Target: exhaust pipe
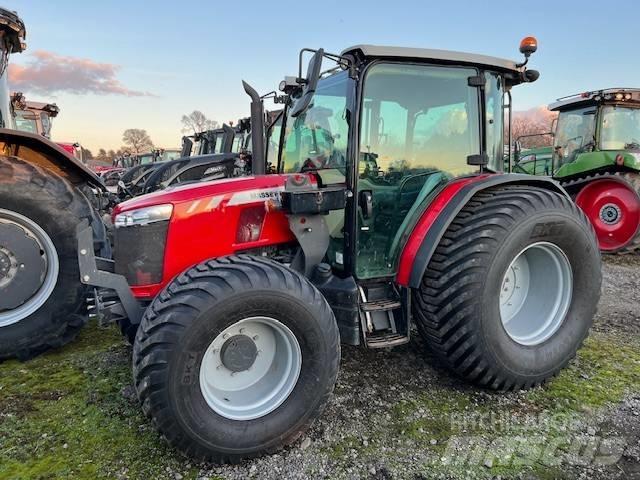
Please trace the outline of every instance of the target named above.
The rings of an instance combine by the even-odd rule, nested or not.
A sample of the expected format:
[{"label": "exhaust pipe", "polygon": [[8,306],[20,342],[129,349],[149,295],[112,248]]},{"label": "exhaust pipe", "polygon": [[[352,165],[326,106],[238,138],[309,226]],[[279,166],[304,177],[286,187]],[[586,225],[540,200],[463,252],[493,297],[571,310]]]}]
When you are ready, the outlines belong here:
[{"label": "exhaust pipe", "polygon": [[246,82],[242,81],[245,92],[251,97],[251,127],[252,149],[252,175],[263,175],[266,173],[265,154],[264,112],[262,100],[257,91]]}]

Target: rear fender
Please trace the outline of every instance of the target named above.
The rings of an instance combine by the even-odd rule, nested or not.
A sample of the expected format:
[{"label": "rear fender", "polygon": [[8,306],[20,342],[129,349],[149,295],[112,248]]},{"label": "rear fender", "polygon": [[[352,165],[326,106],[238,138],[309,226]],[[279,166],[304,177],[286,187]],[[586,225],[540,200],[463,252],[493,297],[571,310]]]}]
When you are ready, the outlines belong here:
[{"label": "rear fender", "polygon": [[492,174],[461,178],[453,181],[446,185],[423,212],[421,216],[406,242],[401,253],[395,282],[403,286],[414,288],[419,287],[430,260],[442,237],[456,216],[475,194],[487,189],[499,185],[530,185],[554,191],[569,197],[563,188],[556,182],[550,178],[519,174]]},{"label": "rear fender", "polygon": [[0,129],[0,149],[5,155],[18,157],[29,163],[54,172],[75,184],[87,182],[100,189],[106,191],[100,178],[85,165],[62,148],[48,139],[37,134],[7,129]]}]

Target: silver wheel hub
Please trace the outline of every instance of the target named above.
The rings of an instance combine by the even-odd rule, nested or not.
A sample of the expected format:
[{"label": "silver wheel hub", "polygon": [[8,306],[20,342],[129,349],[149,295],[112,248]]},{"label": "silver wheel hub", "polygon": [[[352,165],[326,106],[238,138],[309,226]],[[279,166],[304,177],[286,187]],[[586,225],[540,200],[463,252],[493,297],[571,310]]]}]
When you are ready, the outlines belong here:
[{"label": "silver wheel hub", "polygon": [[273,411],[285,401],[294,389],[300,373],[302,362],[301,349],[295,336],[288,327],[276,319],[269,317],[258,316],[244,319],[226,328],[211,342],[202,359],[199,376],[201,392],[209,407],[223,417],[234,420],[249,420],[262,417]]},{"label": "silver wheel hub", "polygon": [[600,218],[605,224],[612,225],[619,223],[622,217],[622,213],[620,208],[615,204],[609,203],[604,205],[603,205],[600,211]]},{"label": "silver wheel hub", "polygon": [[510,338],[520,344],[528,346],[537,345],[549,339],[561,326],[569,309],[572,296],[573,283],[571,266],[565,254],[558,246],[548,242],[538,242],[527,247],[514,258],[503,277],[500,293],[500,313],[503,326]]},{"label": "silver wheel hub", "polygon": [[59,263],[57,251],[49,235],[34,221],[16,212],[0,208],[0,328],[12,325],[26,318],[38,310],[47,300],[55,288],[59,271]]}]

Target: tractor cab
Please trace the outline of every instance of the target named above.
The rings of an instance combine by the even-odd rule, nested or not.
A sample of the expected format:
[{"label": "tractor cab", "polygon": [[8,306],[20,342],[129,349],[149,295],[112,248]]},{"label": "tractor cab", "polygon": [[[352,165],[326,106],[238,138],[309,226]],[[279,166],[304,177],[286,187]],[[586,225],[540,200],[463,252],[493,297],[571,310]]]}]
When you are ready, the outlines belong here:
[{"label": "tractor cab", "polygon": [[560,99],[548,108],[559,113],[555,128],[553,147],[553,175],[559,178],[584,174],[585,170],[606,169],[610,167],[625,167],[636,170],[640,169],[640,162],[636,157],[640,152],[640,89],[616,88],[583,93]]},{"label": "tractor cab", "polygon": [[[509,108],[508,96],[512,86],[538,77],[509,61],[484,56],[434,50],[363,45],[350,48],[335,56],[316,51],[309,69],[326,56],[339,66],[305,80],[288,113],[277,171],[285,174],[312,173],[332,194],[341,185],[346,199],[344,207],[324,211],[328,237],[325,261],[338,276],[353,276],[358,297],[366,306],[365,340],[369,346],[386,346],[408,341],[406,314],[397,283],[398,275],[406,275],[401,254],[410,233],[416,226],[425,207],[451,181],[472,175],[502,171],[503,157],[504,108]],[[299,194],[295,191],[290,199],[293,203]],[[312,98],[307,97],[312,86]]]},{"label": "tractor cab", "polygon": [[26,101],[20,92],[12,95],[12,102],[14,109],[16,129],[41,135],[47,138],[51,138],[51,129],[52,119],[56,117],[59,113],[59,107],[54,103],[49,103]]}]

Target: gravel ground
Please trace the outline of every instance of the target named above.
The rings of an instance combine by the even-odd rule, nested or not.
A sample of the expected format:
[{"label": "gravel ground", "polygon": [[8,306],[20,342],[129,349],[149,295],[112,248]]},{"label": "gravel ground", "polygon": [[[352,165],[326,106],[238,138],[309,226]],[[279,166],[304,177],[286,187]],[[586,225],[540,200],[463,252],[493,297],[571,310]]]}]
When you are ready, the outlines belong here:
[{"label": "gravel ground", "polygon": [[409,345],[390,350],[371,351],[344,346],[340,376],[331,403],[311,429],[293,445],[276,454],[234,465],[196,465],[166,445],[141,413],[131,381],[131,350],[112,326],[106,328],[88,327],[74,343],[25,363],[13,361],[0,364],[0,479],[119,479],[125,480],[160,479],[172,480],[219,479],[449,479],[464,478],[583,479],[640,478],[640,258],[605,257],[602,298],[592,334],[570,366],[544,387],[524,392],[501,394],[471,387],[435,364],[416,334]]},{"label": "gravel ground", "polygon": [[[331,404],[309,433],[294,446],[281,453],[233,466],[202,467],[200,478],[219,477],[234,479],[257,478],[263,479],[344,478],[396,479],[403,478],[640,478],[640,395],[627,393],[620,403],[594,409],[588,405],[578,406],[578,412],[545,405],[545,392],[498,394],[471,388],[437,367],[415,337],[410,345],[387,351],[367,351],[345,346],[339,381]],[[602,297],[592,336],[637,340],[640,334],[640,260],[628,257],[605,257]],[[519,455],[508,455],[509,445],[503,445],[520,435],[533,451],[517,447]],[[545,452],[545,447],[561,439],[559,450]],[[477,420],[479,410],[489,421]],[[620,292],[625,292],[622,302]]]}]

